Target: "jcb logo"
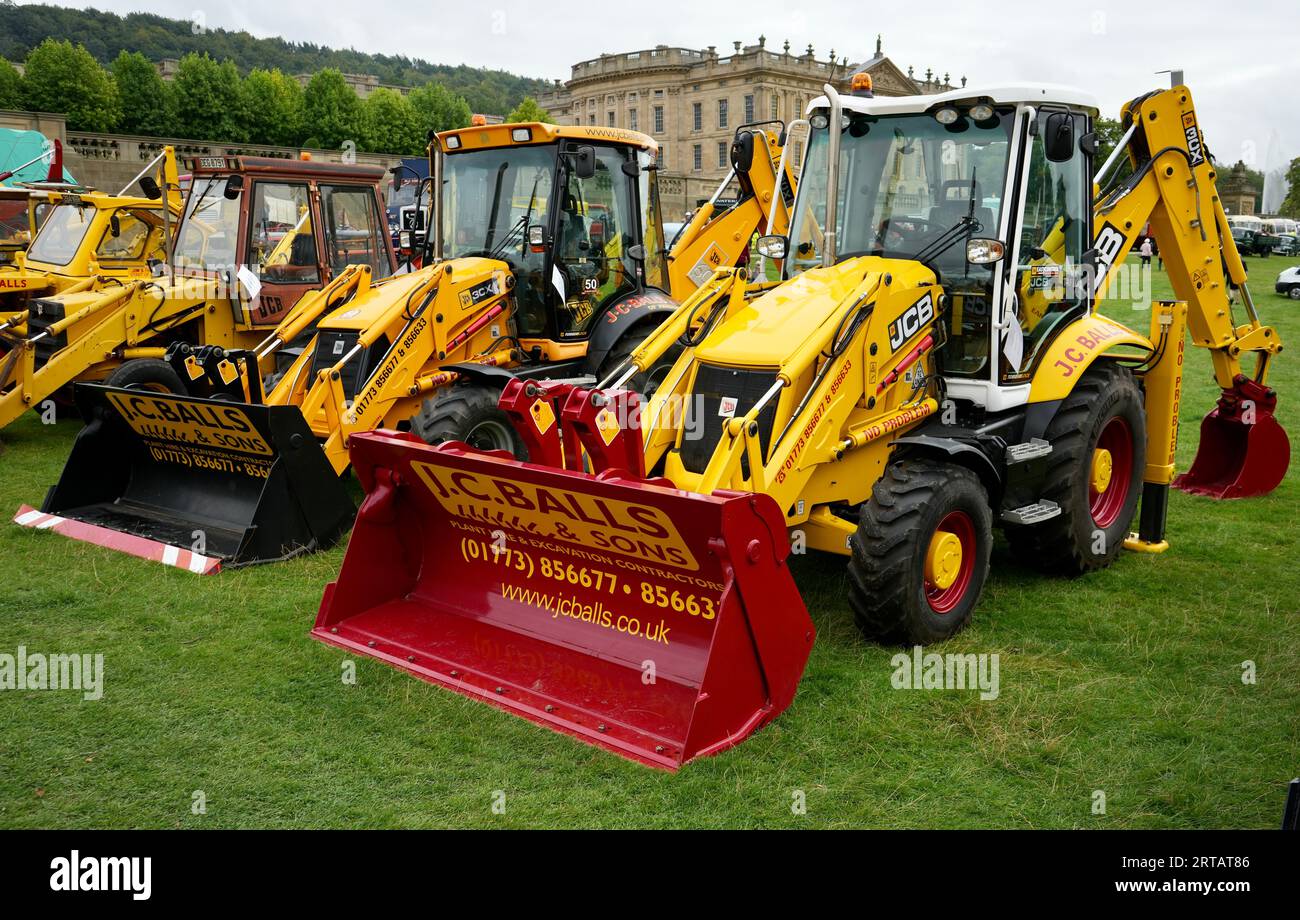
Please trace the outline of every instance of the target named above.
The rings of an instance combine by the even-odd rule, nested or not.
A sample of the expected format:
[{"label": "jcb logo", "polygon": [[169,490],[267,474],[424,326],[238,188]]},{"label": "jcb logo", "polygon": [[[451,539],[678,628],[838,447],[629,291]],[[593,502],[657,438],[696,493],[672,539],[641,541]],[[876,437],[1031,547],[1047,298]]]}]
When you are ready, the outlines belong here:
[{"label": "jcb logo", "polygon": [[890,345],[892,350],[896,351],[907,341],[935,317],[932,295],[927,292],[922,298],[910,307],[888,327]]},{"label": "jcb logo", "polygon": [[1099,232],[1093,247],[1096,253],[1096,260],[1094,268],[1093,287],[1092,293],[1095,295],[1122,251],[1125,241],[1124,235],[1113,225],[1106,223]]},{"label": "jcb logo", "polygon": [[1190,165],[1195,168],[1204,162],[1204,156],[1201,139],[1196,124],[1195,116],[1193,112],[1184,113],[1182,117],[1187,145],[1190,156]]}]

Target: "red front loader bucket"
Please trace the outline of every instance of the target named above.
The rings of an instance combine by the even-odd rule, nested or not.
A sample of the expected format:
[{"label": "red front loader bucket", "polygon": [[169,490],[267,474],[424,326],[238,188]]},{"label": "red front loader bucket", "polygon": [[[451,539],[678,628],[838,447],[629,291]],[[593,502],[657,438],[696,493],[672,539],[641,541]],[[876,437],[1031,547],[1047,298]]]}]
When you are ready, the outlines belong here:
[{"label": "red front loader bucket", "polygon": [[1288,436],[1274,416],[1277,399],[1275,391],[1244,377],[1238,377],[1232,390],[1224,390],[1215,409],[1203,419],[1197,454],[1189,471],[1175,478],[1173,486],[1183,491],[1219,499],[1243,498],[1268,494],[1280,484],[1289,466],[1290,448]]},{"label": "red front loader bucket", "polygon": [[457,442],[430,447],[410,436],[381,432],[351,438],[352,465],[366,492],[338,581],[327,587],[312,635],[323,641],[388,662],[417,676],[640,762],[668,769],[737,744],[790,705],[814,640],[814,628],[786,565],[788,546],[782,513],[767,496],[729,493],[701,496],[611,473],[599,476],[519,462],[503,452],[481,453]]}]

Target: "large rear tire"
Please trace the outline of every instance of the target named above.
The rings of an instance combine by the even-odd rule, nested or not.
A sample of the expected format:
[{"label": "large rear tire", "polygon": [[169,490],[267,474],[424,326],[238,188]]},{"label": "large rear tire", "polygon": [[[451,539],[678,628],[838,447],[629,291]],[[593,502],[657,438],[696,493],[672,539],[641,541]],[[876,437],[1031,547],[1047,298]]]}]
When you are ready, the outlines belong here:
[{"label": "large rear tire", "polygon": [[507,450],[520,460],[527,460],[526,448],[507,415],[498,408],[499,390],[477,384],[465,384],[442,388],[425,399],[419,412],[411,421],[412,431],[428,444],[436,444],[448,441],[462,441],[479,450]]},{"label": "large rear tire", "polygon": [[950,638],[967,625],[988,574],[992,539],[992,514],[986,489],[972,470],[957,465],[916,458],[893,462],[874,486],[871,499],[861,507],[857,532],[850,539],[849,602],[858,626],[867,638],[887,644],[922,645]]},{"label": "large rear tire", "polygon": [[1042,497],[1060,505],[1061,515],[1034,526],[1007,525],[1005,531],[1016,558],[1048,572],[1076,575],[1105,567],[1115,561],[1131,526],[1140,495],[1147,443],[1143,395],[1129,370],[1105,359],[1089,369],[1061,405],[1044,436],[1052,446]]},{"label": "large rear tire", "polygon": [[157,359],[133,359],[122,364],[104,381],[105,385],[113,387],[144,390],[181,396],[188,395],[188,390],[179,376],[168,362]]}]

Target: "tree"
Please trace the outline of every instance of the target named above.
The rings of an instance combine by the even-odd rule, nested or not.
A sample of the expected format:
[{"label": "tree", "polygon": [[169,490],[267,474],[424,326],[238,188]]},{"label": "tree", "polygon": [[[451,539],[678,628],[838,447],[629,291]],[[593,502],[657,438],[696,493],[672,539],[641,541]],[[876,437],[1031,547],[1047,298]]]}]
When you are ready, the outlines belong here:
[{"label": "tree", "polygon": [[21,77],[16,68],[7,60],[0,58],[0,108],[16,108],[22,105],[22,94]]},{"label": "tree", "polygon": [[465,99],[455,94],[439,83],[429,83],[413,89],[408,98],[416,113],[420,126],[424,132],[433,131],[442,131],[465,127],[470,124],[472,113]]},{"label": "tree", "polygon": [[296,147],[302,139],[304,96],[302,86],[278,69],[268,70],[255,69],[248,74],[243,83],[244,102],[248,117],[247,131],[249,140],[259,143]]},{"label": "tree", "polygon": [[110,76],[84,47],[70,42],[47,39],[28,54],[22,86],[24,104],[28,109],[66,114],[69,129],[81,131],[111,131],[116,125],[120,115],[116,88]]},{"label": "tree", "polygon": [[247,139],[247,119],[239,73],[230,60],[219,63],[206,54],[191,53],[181,59],[172,87],[175,105],[175,131],[183,138],[227,142],[239,142]]},{"label": "tree", "polygon": [[117,88],[121,109],[119,129],[127,133],[145,135],[163,135],[171,128],[168,107],[167,88],[154,65],[142,54],[122,51],[112,64],[112,75]]},{"label": "tree", "polygon": [[1300,219],[1300,157],[1292,160],[1285,175],[1285,179],[1289,185],[1289,190],[1279,209],[1279,215],[1286,217]]},{"label": "tree", "polygon": [[548,111],[542,108],[532,96],[524,98],[520,103],[505,119],[506,123],[541,122],[547,122],[551,119]]},{"label": "tree", "polygon": [[340,148],[346,141],[358,142],[362,125],[360,100],[338,70],[327,68],[316,73],[307,85],[304,95],[305,131],[314,143],[310,145],[328,148]]},{"label": "tree", "polygon": [[405,96],[390,88],[378,88],[362,104],[362,118],[363,130],[360,146],[366,151],[387,153],[418,154],[426,147],[425,132],[421,130],[420,121],[414,108]]}]

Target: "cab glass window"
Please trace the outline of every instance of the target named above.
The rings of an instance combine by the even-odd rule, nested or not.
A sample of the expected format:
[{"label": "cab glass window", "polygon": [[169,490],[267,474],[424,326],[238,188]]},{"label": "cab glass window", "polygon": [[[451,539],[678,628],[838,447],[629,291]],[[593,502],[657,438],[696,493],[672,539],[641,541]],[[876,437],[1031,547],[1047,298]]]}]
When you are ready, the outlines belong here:
[{"label": "cab glass window", "polygon": [[373,191],[367,188],[322,185],[321,190],[322,218],[325,224],[326,253],[333,272],[337,274],[351,265],[366,265],[370,267],[374,277],[384,277],[388,272],[388,262],[381,234],[381,225],[377,202]]},{"label": "cab glass window", "polygon": [[320,282],[315,236],[308,190],[306,184],[258,182],[254,187],[250,224],[250,260],[263,281],[275,283],[315,284]]},{"label": "cab glass window", "polygon": [[579,179],[573,169],[567,170],[567,182],[562,194],[556,232],[555,261],[557,287],[561,287],[564,301],[558,315],[560,336],[577,336],[585,334],[595,315],[607,304],[638,288],[637,264],[627,252],[636,241],[637,223],[631,182],[622,167],[626,159],[624,151],[606,147],[595,147],[596,171],[591,178]]},{"label": "cab glass window", "polygon": [[99,262],[108,264],[165,257],[162,237],[161,218],[156,214],[142,210],[119,209],[112,213],[96,251],[96,257]]},{"label": "cab glass window", "polygon": [[[1051,113],[1044,110],[1037,115],[1037,130],[1031,138],[1027,165],[1026,192],[1015,277],[1017,316],[1022,342],[1019,347],[1003,347],[1000,359],[1003,380],[1027,379],[1037,359],[1057,330],[1086,311],[1090,294],[1082,258],[1090,243],[1087,158],[1075,142],[1069,159],[1055,163],[1046,158],[1047,121]],[[1086,131],[1086,119],[1081,115],[1073,115],[1075,139]]]}]

